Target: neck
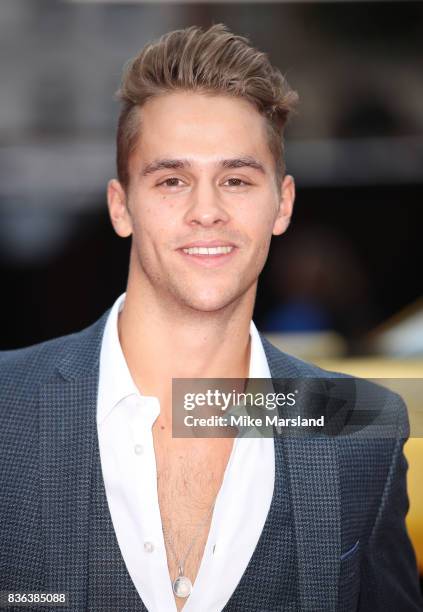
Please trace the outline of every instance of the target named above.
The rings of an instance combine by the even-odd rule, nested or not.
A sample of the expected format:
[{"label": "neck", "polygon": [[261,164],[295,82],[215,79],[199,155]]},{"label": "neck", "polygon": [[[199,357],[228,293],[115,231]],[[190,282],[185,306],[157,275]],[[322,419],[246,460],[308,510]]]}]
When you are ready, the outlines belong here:
[{"label": "neck", "polygon": [[255,295],[255,286],[243,296],[229,306],[213,312],[201,312],[164,303],[162,298],[149,291],[142,290],[133,283],[128,282],[125,303],[118,322],[120,343],[131,374],[138,388],[143,395],[152,395],[159,398],[167,421],[170,414],[172,378],[247,378],[249,372],[250,350],[250,340],[249,333]]}]

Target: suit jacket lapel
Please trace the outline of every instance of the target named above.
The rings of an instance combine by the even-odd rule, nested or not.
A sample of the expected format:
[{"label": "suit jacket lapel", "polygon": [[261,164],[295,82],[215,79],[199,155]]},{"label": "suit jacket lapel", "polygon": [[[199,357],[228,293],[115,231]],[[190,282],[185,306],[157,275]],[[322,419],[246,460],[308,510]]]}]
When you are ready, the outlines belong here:
[{"label": "suit jacket lapel", "polygon": [[54,375],[50,381],[40,386],[39,395],[40,453],[42,508],[42,521],[46,547],[45,567],[46,571],[46,591],[68,592],[70,600],[69,610],[85,609],[86,603],[88,548],[88,526],[93,454],[96,431],[96,411],[99,361],[102,333],[108,312],[97,323],[68,341],[70,345],[66,349]]},{"label": "suit jacket lapel", "polygon": [[[275,444],[281,444],[289,476],[292,499],[297,554],[299,569],[299,606],[301,610],[313,612],[324,611],[333,611],[337,609],[341,546],[341,509],[339,476],[338,443],[336,437],[275,437]],[[285,358],[268,343],[263,341],[272,378],[295,378],[308,376],[294,366],[292,361]]]}]

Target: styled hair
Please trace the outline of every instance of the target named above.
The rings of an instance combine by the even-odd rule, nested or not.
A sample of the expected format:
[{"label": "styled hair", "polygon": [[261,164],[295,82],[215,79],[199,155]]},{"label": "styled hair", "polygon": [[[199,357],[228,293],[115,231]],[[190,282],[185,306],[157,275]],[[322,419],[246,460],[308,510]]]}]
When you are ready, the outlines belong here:
[{"label": "styled hair", "polygon": [[298,96],[290,87],[280,71],[271,64],[266,54],[252,47],[247,38],[234,34],[223,24],[217,24],[204,31],[200,27],[194,26],[169,32],[144,47],[137,56],[125,65],[120,89],[116,93],[121,102],[117,133],[117,168],[118,178],[125,190],[129,184],[129,159],[138,141],[141,125],[137,111],[147,100],[159,95],[180,90],[211,94],[229,95],[247,100],[266,118],[268,144],[275,161],[276,176],[279,183],[285,172],[283,133],[289,115],[297,104]]}]

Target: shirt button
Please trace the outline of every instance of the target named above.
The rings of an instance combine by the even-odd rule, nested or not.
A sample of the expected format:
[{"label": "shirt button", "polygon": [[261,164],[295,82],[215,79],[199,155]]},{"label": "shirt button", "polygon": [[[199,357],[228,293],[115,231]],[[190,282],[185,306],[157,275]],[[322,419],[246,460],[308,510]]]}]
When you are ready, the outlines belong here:
[{"label": "shirt button", "polygon": [[152,542],[147,541],[145,542],[144,543],[144,551],[148,553],[149,553],[153,552],[154,548],[154,546]]},{"label": "shirt button", "polygon": [[143,446],[141,444],[137,444],[134,446],[134,450],[135,454],[140,455],[143,453]]}]

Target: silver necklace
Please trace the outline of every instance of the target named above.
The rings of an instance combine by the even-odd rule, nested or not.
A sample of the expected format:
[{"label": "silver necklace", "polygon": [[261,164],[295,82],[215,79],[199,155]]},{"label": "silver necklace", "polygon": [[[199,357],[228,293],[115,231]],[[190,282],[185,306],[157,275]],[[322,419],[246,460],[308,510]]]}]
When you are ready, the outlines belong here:
[{"label": "silver necklace", "polygon": [[199,534],[200,529],[207,521],[214,507],[215,501],[207,514],[205,519],[199,524],[197,531],[184,557],[180,562],[176,554],[171,537],[163,528],[163,533],[164,537],[167,542],[176,562],[178,569],[178,575],[174,581],[172,581],[172,586],[174,594],[178,597],[182,598],[186,598],[191,594],[193,586],[191,581],[188,577],[184,575],[184,568],[186,560]]}]

